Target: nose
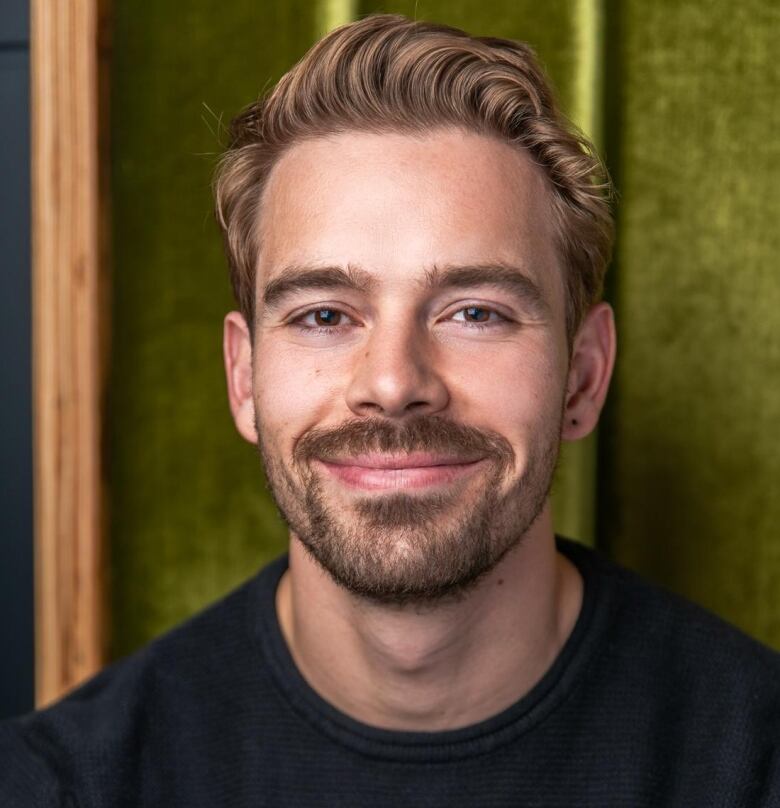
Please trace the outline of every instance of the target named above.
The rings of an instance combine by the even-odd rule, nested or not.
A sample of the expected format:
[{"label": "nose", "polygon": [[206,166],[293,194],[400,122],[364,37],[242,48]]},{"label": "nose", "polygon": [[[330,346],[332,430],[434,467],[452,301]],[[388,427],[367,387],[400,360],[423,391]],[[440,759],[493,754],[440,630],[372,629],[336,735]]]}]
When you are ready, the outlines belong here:
[{"label": "nose", "polygon": [[352,374],[346,396],[349,409],[358,416],[379,415],[391,418],[400,418],[406,415],[435,414],[446,408],[449,402],[449,393],[436,365],[436,352],[426,333],[415,325],[402,326],[396,321],[382,326],[375,325],[367,341],[357,350]]}]

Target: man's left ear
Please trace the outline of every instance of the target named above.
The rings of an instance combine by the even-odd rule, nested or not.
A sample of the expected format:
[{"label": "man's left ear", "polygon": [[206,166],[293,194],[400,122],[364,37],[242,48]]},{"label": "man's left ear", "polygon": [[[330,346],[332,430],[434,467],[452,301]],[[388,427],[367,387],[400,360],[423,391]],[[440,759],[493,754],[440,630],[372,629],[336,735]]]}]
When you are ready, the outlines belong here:
[{"label": "man's left ear", "polygon": [[592,307],[585,317],[574,339],[568,376],[566,400],[561,438],[568,441],[578,440],[588,435],[595,427],[605,400],[614,365],[616,349],[616,336],[613,309],[606,303],[602,302]]}]

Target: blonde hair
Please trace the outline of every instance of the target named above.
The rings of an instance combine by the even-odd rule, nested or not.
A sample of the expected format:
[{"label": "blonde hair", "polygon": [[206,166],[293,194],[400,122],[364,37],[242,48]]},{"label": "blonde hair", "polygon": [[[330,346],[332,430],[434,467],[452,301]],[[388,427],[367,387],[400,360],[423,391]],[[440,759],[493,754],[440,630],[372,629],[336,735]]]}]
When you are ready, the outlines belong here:
[{"label": "blonde hair", "polygon": [[373,15],[336,29],[314,45],[265,97],[248,107],[231,122],[229,145],[220,162],[214,180],[216,217],[223,235],[234,294],[251,330],[255,314],[255,277],[260,247],[258,239],[259,204],[271,169],[284,151],[303,139],[347,131],[418,133],[446,125],[496,137],[530,155],[546,174],[551,195],[558,252],[564,269],[567,294],[566,328],[570,343],[587,310],[599,299],[615,233],[610,210],[610,183],[592,145],[564,118],[532,49],[525,43],[486,37],[473,37],[455,28],[391,15]]}]

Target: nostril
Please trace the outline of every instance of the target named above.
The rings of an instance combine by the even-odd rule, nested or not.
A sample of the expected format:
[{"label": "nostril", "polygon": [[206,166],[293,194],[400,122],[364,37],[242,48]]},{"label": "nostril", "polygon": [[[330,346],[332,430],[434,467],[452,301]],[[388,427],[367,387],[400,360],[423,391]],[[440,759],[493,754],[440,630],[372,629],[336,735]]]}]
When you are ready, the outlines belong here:
[{"label": "nostril", "polygon": [[[345,392],[346,403],[354,413],[359,415],[380,414],[386,417],[397,418],[409,415],[440,411],[447,406],[449,395],[443,380],[432,362],[423,357],[411,355],[409,345],[404,351],[392,349],[389,353],[381,343],[372,345],[370,350],[362,348]],[[363,353],[371,356],[363,360]]]},{"label": "nostril", "polygon": [[372,402],[365,401],[358,405],[359,410],[371,413],[380,413],[384,412],[383,408],[379,404]]}]

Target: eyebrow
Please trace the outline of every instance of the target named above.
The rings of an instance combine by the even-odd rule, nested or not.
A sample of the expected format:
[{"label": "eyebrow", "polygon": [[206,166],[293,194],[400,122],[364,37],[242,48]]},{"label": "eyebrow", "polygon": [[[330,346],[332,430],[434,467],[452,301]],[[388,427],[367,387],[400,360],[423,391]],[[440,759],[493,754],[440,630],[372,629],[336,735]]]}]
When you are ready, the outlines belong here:
[{"label": "eyebrow", "polygon": [[504,290],[525,303],[531,310],[540,315],[549,315],[550,308],[544,295],[538,284],[519,268],[505,264],[436,267],[426,271],[424,285],[430,289],[456,288],[460,289],[481,286],[490,286]]},{"label": "eyebrow", "polygon": [[[549,306],[539,286],[519,268],[504,264],[491,263],[480,265],[434,267],[425,271],[421,286],[426,290],[462,289],[480,286],[492,286],[506,291],[524,302],[533,311],[541,315],[549,315]],[[363,294],[369,293],[378,286],[379,280],[375,275],[355,265],[317,267],[316,266],[287,266],[266,284],[262,296],[264,307],[269,310],[277,307],[286,297],[298,291],[312,289],[350,289]]]},{"label": "eyebrow", "polygon": [[290,266],[285,268],[274,278],[267,283],[263,292],[263,303],[265,308],[271,309],[279,305],[285,297],[301,290],[347,288],[363,293],[369,293],[377,284],[377,279],[368,272],[349,264],[346,268],[335,266],[320,267]]}]

